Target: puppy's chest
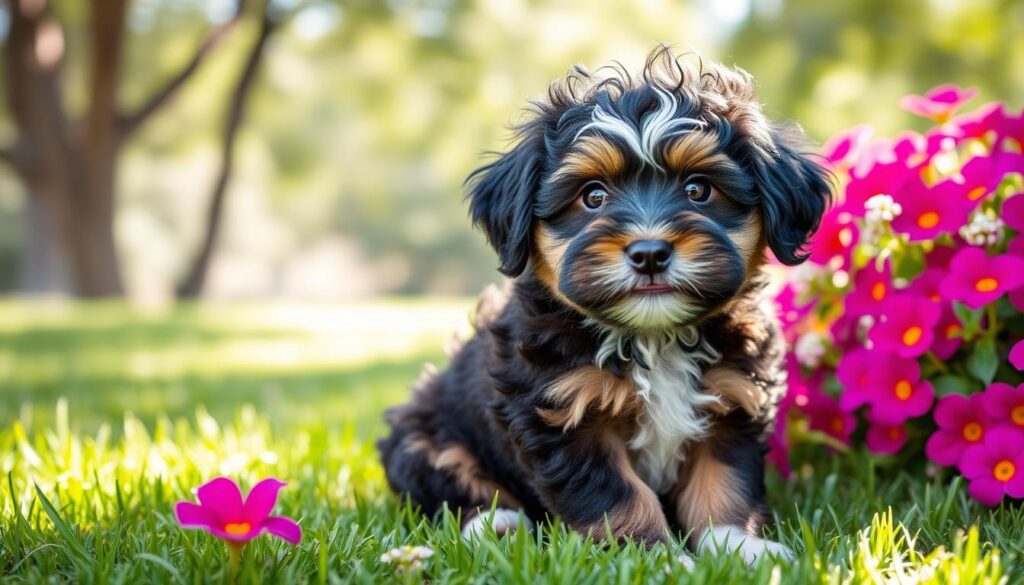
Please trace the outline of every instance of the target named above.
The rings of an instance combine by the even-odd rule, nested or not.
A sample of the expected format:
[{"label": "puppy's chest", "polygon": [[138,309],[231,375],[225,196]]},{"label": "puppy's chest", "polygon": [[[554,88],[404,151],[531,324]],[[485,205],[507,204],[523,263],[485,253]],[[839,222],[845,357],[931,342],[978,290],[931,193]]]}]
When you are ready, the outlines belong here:
[{"label": "puppy's chest", "polygon": [[703,365],[715,361],[716,354],[706,346],[693,351],[686,351],[674,343],[666,346],[646,349],[645,361],[648,367],[635,363],[630,373],[642,405],[637,428],[627,444],[634,457],[636,470],[641,479],[658,493],[668,493],[676,483],[684,447],[687,443],[702,439],[708,431],[707,407],[718,399],[704,392],[702,374]]}]

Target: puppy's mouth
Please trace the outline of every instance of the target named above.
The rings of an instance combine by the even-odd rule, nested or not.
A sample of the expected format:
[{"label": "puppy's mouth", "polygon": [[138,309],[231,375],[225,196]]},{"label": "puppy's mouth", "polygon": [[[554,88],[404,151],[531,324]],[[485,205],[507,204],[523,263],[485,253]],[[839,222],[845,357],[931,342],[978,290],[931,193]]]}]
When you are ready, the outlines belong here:
[{"label": "puppy's mouth", "polygon": [[674,289],[669,285],[661,283],[651,283],[636,286],[632,290],[633,294],[646,295],[659,295],[672,293]]}]

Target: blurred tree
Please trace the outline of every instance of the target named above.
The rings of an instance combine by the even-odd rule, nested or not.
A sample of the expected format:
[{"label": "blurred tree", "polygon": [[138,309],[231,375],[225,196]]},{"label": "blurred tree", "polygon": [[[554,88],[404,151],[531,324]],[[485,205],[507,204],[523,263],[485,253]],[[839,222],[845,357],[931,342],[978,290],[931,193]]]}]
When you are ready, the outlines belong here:
[{"label": "blurred tree", "polygon": [[[252,7],[244,0],[239,0],[232,18],[212,30],[182,69],[132,112],[123,110],[118,98],[124,56],[128,0],[91,0],[85,17],[88,34],[86,107],[78,119],[69,114],[64,76],[65,32],[48,0],[8,0],[10,27],[4,46],[5,80],[8,108],[17,132],[12,144],[0,149],[0,159],[12,166],[28,191],[28,240],[23,251],[23,289],[37,292],[65,288],[77,295],[92,297],[123,295],[123,284],[114,237],[116,179],[120,150],[133,133],[172,99],[231,28],[249,12],[260,11],[261,29],[234,92],[224,133],[221,169],[213,190],[204,241],[181,292],[195,295],[201,287],[212,243],[216,238],[226,185],[231,174],[233,146],[248,92],[268,36],[274,28],[269,3]],[[69,10],[67,16],[78,16],[75,10]]]}]

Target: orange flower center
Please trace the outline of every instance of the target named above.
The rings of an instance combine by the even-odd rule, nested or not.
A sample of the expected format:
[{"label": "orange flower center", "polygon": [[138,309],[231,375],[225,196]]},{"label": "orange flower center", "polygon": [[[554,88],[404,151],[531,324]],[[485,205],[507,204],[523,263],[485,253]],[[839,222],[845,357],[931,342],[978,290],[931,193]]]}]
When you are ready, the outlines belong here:
[{"label": "orange flower center", "polygon": [[976,422],[969,422],[962,428],[962,435],[964,439],[970,442],[977,442],[981,440],[984,431],[982,426]]},{"label": "orange flower center", "polygon": [[837,416],[832,419],[831,427],[834,432],[839,433],[843,431],[845,426],[843,419]]},{"label": "orange flower center", "polygon": [[905,346],[913,346],[921,340],[923,333],[922,328],[917,326],[911,326],[903,332],[902,341]]},{"label": "orange flower center", "polygon": [[912,386],[908,380],[900,380],[895,386],[894,392],[897,398],[904,401],[909,399],[913,392]]},{"label": "orange flower center", "polygon": [[997,289],[999,284],[997,279],[990,277],[985,277],[977,280],[975,287],[978,292],[989,292],[993,291]]},{"label": "orange flower center", "polygon": [[919,227],[925,229],[929,229],[934,227],[939,224],[940,217],[938,213],[932,211],[928,211],[920,215],[917,222]]},{"label": "orange flower center", "polygon": [[974,201],[979,199],[986,194],[987,189],[983,186],[979,186],[970,191],[967,196],[969,200]]},{"label": "orange flower center", "polygon": [[896,427],[894,426],[889,429],[888,433],[890,440],[896,441],[900,439],[902,435],[900,427]]},{"label": "orange flower center", "polygon": [[945,335],[946,339],[953,339],[957,333],[961,330],[960,326],[956,324],[950,324],[945,331]]},{"label": "orange flower center", "polygon": [[997,463],[993,471],[994,478],[1000,481],[1008,481],[1014,477],[1016,472],[1015,464],[1009,460],[1003,460]]},{"label": "orange flower center", "polygon": [[871,290],[871,297],[876,301],[881,301],[885,298],[886,292],[886,286],[884,282],[879,282],[874,284]]},{"label": "orange flower center", "polygon": [[242,522],[238,523],[229,523],[225,525],[224,530],[227,533],[233,535],[239,535],[246,534],[250,532],[251,528],[250,524],[246,522]]},{"label": "orange flower center", "polygon": [[1011,419],[1016,425],[1024,426],[1024,405],[1020,405],[1015,407],[1011,410]]}]

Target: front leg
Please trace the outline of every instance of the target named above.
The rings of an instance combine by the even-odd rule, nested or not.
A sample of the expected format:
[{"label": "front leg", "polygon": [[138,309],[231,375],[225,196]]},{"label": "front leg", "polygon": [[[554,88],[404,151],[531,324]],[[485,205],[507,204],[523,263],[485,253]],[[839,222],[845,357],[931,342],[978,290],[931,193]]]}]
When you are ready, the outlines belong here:
[{"label": "front leg", "polygon": [[768,517],[764,481],[764,463],[765,447],[761,439],[763,425],[755,422],[744,411],[737,410],[715,419],[712,433],[691,451],[674,492],[677,519],[682,527],[689,532],[692,544],[700,554],[712,554],[737,552],[751,565],[766,554],[792,559],[792,552],[782,544],[760,538]]},{"label": "front leg", "polygon": [[[510,435],[519,449],[522,462],[529,468],[536,489],[547,508],[574,530],[601,540],[607,535],[606,518],[613,538],[640,540],[649,546],[668,539],[668,523],[658,497],[639,477],[633,468],[620,429],[629,416],[626,400],[616,400],[620,395],[610,374],[589,370],[584,377],[579,370],[554,386],[539,401],[529,401],[522,397],[506,406],[506,418]],[[573,384],[566,383],[571,376]]]}]

